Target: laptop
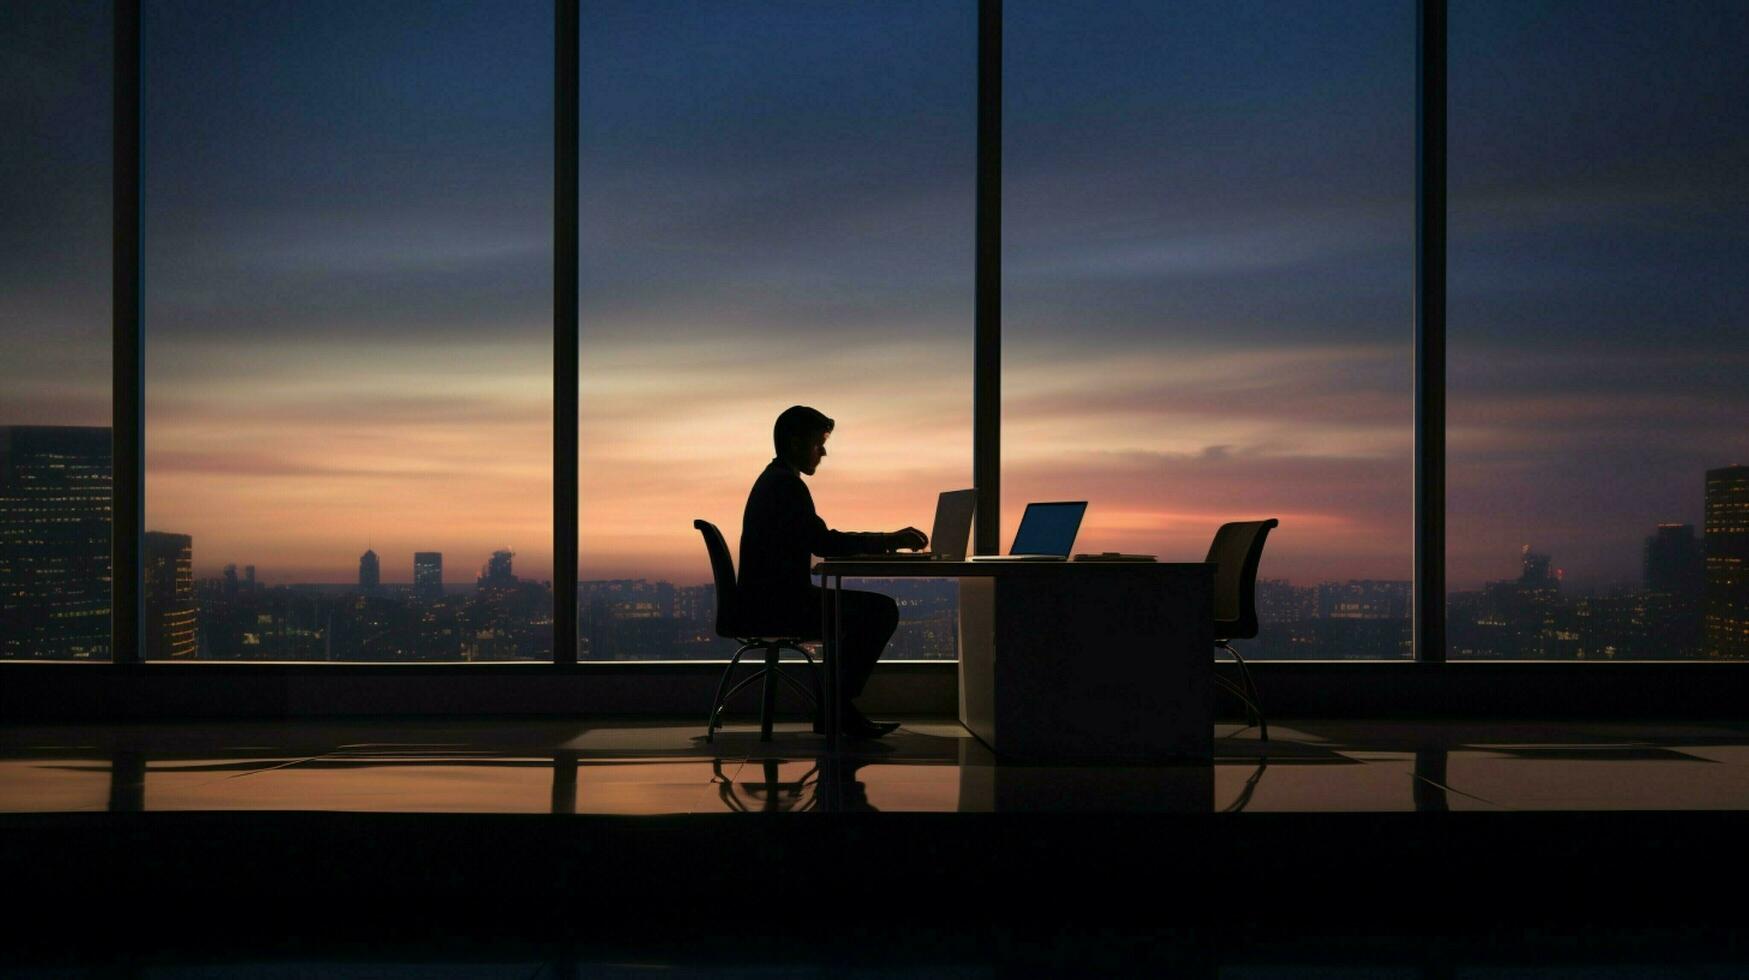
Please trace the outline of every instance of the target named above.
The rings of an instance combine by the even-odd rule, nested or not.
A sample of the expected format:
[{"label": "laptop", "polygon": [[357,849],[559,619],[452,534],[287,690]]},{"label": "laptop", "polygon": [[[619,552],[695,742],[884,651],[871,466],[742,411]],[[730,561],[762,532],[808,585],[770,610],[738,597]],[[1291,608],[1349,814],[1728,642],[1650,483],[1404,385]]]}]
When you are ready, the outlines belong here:
[{"label": "laptop", "polygon": [[930,539],[930,550],[924,551],[850,555],[838,560],[894,561],[963,561],[969,544],[976,497],[974,489],[942,491],[939,496]]},{"label": "laptop", "polygon": [[1028,503],[1008,556],[973,556],[972,561],[1067,561],[1088,503],[1081,502],[1035,502]]}]

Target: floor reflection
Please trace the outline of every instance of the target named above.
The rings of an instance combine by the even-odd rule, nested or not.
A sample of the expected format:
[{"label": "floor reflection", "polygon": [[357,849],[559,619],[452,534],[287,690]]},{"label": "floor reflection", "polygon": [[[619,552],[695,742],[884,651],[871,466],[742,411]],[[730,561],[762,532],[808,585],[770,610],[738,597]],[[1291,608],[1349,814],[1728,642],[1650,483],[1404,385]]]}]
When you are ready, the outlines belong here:
[{"label": "floor reflection", "polygon": [[756,768],[759,779],[745,778],[738,780],[725,773],[723,760],[713,760],[713,782],[719,786],[719,798],[730,811],[745,813],[755,812],[772,813],[801,812],[816,808],[820,804],[818,789],[820,770],[817,762],[807,764],[769,758],[734,766],[738,772]]},{"label": "floor reflection", "polygon": [[1268,743],[1232,724],[1217,730],[1212,765],[1035,765],[999,759],[949,720],[912,722],[889,740],[853,743],[835,754],[803,726],[783,726],[765,743],[752,731],[728,730],[706,743],[694,724],[479,723],[113,726],[96,730],[0,728],[0,810],[15,812],[285,810],[595,814],[1081,811],[1202,813],[1432,811],[1530,809],[1749,809],[1749,730],[1734,726],[1608,726],[1438,723],[1277,722]]},{"label": "floor reflection", "polygon": [[124,781],[113,780],[111,764],[108,760],[46,757],[28,760],[12,759],[0,760],[0,812],[56,812],[99,811],[107,809],[129,809],[126,799],[118,800],[112,787]]}]

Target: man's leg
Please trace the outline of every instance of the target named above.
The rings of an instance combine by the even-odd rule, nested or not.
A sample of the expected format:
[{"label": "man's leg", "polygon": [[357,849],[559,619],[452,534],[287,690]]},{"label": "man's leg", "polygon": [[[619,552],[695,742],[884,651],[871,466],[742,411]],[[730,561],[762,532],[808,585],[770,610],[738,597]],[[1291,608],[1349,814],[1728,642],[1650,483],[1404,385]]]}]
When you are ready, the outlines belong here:
[{"label": "man's leg", "polygon": [[[840,695],[846,721],[867,721],[849,700],[862,694],[876,662],[885,649],[896,629],[898,618],[897,604],[889,596],[865,591],[842,590],[841,601],[844,624],[841,634],[842,642],[840,652],[844,689]],[[822,591],[816,587],[812,591],[814,606],[819,607]],[[815,731],[823,731],[823,718],[816,717]],[[829,620],[823,626],[826,631],[832,628]]]},{"label": "man's leg", "polygon": [[896,630],[898,622],[898,606],[892,598],[878,593],[848,590],[843,594],[842,605],[844,622],[843,643],[845,689],[843,696],[847,700],[861,695],[878,659],[882,655]]},{"label": "man's leg", "polygon": [[[843,610],[845,614],[845,627],[840,634],[844,641],[838,654],[843,662],[844,689],[840,694],[847,719],[862,719],[862,714],[850,702],[850,698],[859,697],[874,671],[874,665],[899,626],[899,604],[877,591],[853,591],[848,589],[843,591]],[[813,590],[813,605],[820,607],[820,590]],[[815,718],[815,731],[825,723]],[[831,631],[831,620],[823,626]],[[823,712],[827,705],[819,705]]]}]

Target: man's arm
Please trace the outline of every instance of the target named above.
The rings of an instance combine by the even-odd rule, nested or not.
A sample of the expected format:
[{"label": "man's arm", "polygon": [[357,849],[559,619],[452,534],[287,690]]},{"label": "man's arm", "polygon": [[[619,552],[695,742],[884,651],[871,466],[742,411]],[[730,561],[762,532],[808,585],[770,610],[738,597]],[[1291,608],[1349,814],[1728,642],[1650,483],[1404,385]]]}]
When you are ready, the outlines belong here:
[{"label": "man's arm", "polygon": [[811,514],[806,535],[810,553],[820,557],[828,557],[864,553],[879,553],[889,551],[888,535],[877,532],[847,532],[830,529],[817,514]]},{"label": "man's arm", "polygon": [[810,554],[821,557],[830,557],[853,554],[891,551],[888,535],[877,532],[845,532],[832,529],[818,516],[807,488],[798,478],[793,485],[794,498],[790,504],[790,509],[799,519],[799,531],[808,548]]},{"label": "man's arm", "polygon": [[[810,540],[810,553],[821,557],[865,553],[889,553],[904,548],[921,549],[927,545],[927,535],[914,527],[895,532],[843,532],[829,529],[821,518],[814,516],[816,527]],[[821,550],[822,546],[834,550]]]}]

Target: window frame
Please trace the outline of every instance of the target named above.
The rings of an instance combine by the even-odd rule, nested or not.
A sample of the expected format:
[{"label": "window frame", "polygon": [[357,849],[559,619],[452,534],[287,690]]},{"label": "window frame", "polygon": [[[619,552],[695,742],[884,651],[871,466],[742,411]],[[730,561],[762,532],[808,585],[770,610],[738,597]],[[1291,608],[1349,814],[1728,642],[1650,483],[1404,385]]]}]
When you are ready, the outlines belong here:
[{"label": "window frame", "polygon": [[[1447,0],[1416,0],[1414,392],[1414,539],[1413,660],[1405,662],[1256,664],[1258,672],[1308,678],[1433,676],[1501,670],[1498,664],[1447,664],[1445,618],[1446,196]],[[140,0],[115,0],[113,249],[114,501],[112,666],[170,674],[210,665],[144,663],[141,659],[144,458]],[[554,660],[494,668],[515,675],[662,673],[674,664],[580,664],[577,655],[578,448],[579,132],[580,0],[555,0],[554,373]],[[978,0],[977,149],[974,279],[973,471],[978,507],[974,553],[999,551],[1001,398],[1002,0]],[[480,665],[282,664],[253,664],[252,672],[304,674],[312,670],[480,674]],[[1635,676],[1688,676],[1695,666],[1611,664],[1608,675],[1636,685]],[[944,674],[954,665],[943,663],[929,669]],[[1562,663],[1555,670],[1587,669]]]}]

